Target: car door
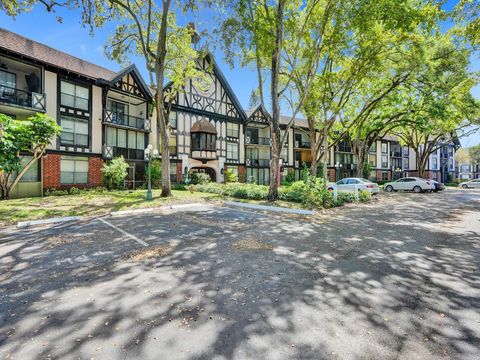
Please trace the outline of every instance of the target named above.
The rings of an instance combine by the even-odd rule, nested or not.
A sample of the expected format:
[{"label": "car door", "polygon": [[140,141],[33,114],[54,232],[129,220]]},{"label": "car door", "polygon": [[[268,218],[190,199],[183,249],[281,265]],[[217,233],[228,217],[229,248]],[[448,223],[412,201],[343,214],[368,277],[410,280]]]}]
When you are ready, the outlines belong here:
[{"label": "car door", "polygon": [[414,178],[406,178],[404,183],[403,190],[408,191],[413,191],[413,188],[417,185],[421,185],[419,184],[418,184],[416,179]]},{"label": "car door", "polygon": [[361,185],[363,184],[357,179],[349,179],[348,183],[350,192],[354,192],[355,191],[355,187],[357,187],[358,191],[366,187]]},{"label": "car door", "polygon": [[405,180],[406,179],[402,178],[392,183],[394,190],[403,190],[403,188],[405,184]]},{"label": "car door", "polygon": [[472,182],[470,186],[474,188],[480,188],[480,180],[472,180]]},{"label": "car door", "polygon": [[340,180],[336,183],[337,191],[342,192],[348,191],[348,179],[343,179],[341,180]]}]

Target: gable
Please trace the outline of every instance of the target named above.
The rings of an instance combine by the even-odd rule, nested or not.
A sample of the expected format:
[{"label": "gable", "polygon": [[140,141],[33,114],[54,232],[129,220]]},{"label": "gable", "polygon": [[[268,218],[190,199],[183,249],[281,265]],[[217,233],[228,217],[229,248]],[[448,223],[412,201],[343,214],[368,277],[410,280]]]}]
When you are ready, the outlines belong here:
[{"label": "gable", "polygon": [[263,107],[262,105],[259,105],[250,115],[248,118],[248,122],[251,122],[264,123],[268,124],[270,116]]},{"label": "gable", "polygon": [[199,68],[206,73],[209,80],[208,88],[200,88],[200,86],[196,86],[195,82],[190,79],[187,80],[182,92],[178,94],[173,106],[187,111],[192,109],[194,112],[208,116],[218,116],[238,120],[246,121],[246,116],[241,107],[239,102],[225,78],[216,64],[215,64],[210,56],[207,56],[198,62]]},{"label": "gable", "polygon": [[141,75],[135,65],[131,65],[125,69],[116,74],[116,75],[110,82],[111,88],[121,92],[127,94],[148,100],[151,100],[152,98],[151,92],[145,83]]}]

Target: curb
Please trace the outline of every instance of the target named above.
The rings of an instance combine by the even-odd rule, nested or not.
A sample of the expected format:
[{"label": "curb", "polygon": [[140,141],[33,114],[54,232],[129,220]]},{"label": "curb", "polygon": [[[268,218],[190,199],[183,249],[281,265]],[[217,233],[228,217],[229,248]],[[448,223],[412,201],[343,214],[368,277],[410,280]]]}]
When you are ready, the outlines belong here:
[{"label": "curb", "polygon": [[73,216],[69,217],[60,217],[41,220],[18,222],[17,225],[18,228],[26,228],[32,226],[48,224],[57,223],[58,223],[81,220],[84,217],[80,216]]},{"label": "curb", "polygon": [[311,210],[295,209],[279,207],[262,205],[250,204],[246,203],[236,202],[225,201],[224,204],[226,205],[242,207],[258,210],[264,210],[278,212],[288,213],[300,215],[313,215],[316,213],[315,212]]}]

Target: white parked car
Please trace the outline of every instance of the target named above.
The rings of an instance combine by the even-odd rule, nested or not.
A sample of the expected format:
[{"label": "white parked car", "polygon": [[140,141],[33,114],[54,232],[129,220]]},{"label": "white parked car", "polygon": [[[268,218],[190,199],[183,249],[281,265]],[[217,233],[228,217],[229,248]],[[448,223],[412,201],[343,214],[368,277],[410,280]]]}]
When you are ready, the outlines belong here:
[{"label": "white parked car", "polygon": [[480,179],[472,179],[472,180],[464,182],[463,182],[460,184],[459,185],[460,187],[465,189],[470,188],[480,188]]},{"label": "white parked car", "polygon": [[402,191],[413,191],[416,193],[433,191],[435,189],[435,185],[430,181],[421,178],[415,177],[404,177],[406,178],[401,178],[393,182],[389,182],[384,184],[384,189],[388,192],[397,191],[401,190]]},{"label": "white parked car", "polygon": [[360,178],[347,178],[339,180],[335,183],[328,185],[328,190],[333,191],[336,187],[338,192],[354,192],[356,187],[359,191],[361,190],[365,190],[369,191],[372,195],[379,193],[379,189],[378,184],[375,183],[366,179]]}]

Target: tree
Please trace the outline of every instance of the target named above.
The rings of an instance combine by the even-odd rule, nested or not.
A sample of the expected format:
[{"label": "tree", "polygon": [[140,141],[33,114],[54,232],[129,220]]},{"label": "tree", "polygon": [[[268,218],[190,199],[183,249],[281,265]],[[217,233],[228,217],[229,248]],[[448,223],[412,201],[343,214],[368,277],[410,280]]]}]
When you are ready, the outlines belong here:
[{"label": "tree", "polygon": [[468,155],[474,165],[479,164],[480,164],[480,145],[476,145],[469,148],[468,149]]},{"label": "tree", "polygon": [[[0,5],[9,15],[14,16],[19,13],[29,11],[34,4],[43,4],[48,11],[54,12],[56,8],[63,6],[81,11],[82,23],[90,27],[92,31],[110,21],[115,23],[115,29],[106,47],[107,56],[120,62],[126,62],[128,54],[137,54],[144,59],[154,97],[161,156],[168,161],[162,161],[162,188],[161,197],[171,196],[171,186],[169,174],[169,142],[171,127],[169,123],[169,115],[171,103],[188,78],[192,79],[200,84],[205,84],[207,78],[203,72],[197,69],[196,62],[199,57],[199,52],[192,48],[191,44],[196,35],[193,26],[181,27],[177,25],[176,17],[172,10],[173,6],[172,0],[138,0],[134,1],[128,0],[31,0],[27,1],[2,1]],[[196,9],[197,1],[191,0],[181,4],[177,7],[182,10]],[[171,83],[168,91],[164,91],[164,85],[167,78]],[[205,0],[204,3],[211,4],[214,0]]]},{"label": "tree", "polygon": [[410,96],[415,100],[416,112],[410,115],[416,126],[405,126],[395,130],[395,134],[401,139],[402,143],[412,148],[416,155],[416,164],[419,176],[423,177],[429,156],[440,147],[470,133],[469,127],[480,115],[480,103],[471,95],[471,90],[478,82],[476,75],[468,71],[469,58],[471,51],[452,39],[449,34],[433,36],[429,45],[424,48],[428,53],[427,60],[423,65],[423,69],[417,73],[411,87]]},{"label": "tree", "polygon": [[[302,107],[311,86],[321,58],[321,54],[325,46],[323,39],[330,25],[325,19],[329,19],[329,14],[335,7],[338,2],[344,5],[344,1],[339,2],[331,0],[314,0],[306,2],[298,0],[279,0],[275,1],[259,0],[242,0],[235,3],[231,12],[233,16],[224,22],[223,29],[223,43],[225,47],[228,60],[232,61],[231,56],[235,53],[234,48],[239,48],[243,65],[252,64],[256,69],[258,81],[258,93],[261,104],[265,107],[267,94],[271,104],[271,115],[269,119],[272,139],[269,196],[270,201],[276,199],[278,195],[278,174],[280,154],[288,135],[288,131],[293,124],[295,117]],[[306,75],[302,86],[304,90],[302,94],[295,94],[293,80],[294,76],[293,72],[297,67],[301,67]],[[291,115],[287,125],[285,133],[281,137],[280,124],[281,103],[289,104]],[[267,79],[269,80],[268,91],[265,95],[264,86]]]},{"label": "tree", "polygon": [[127,170],[129,166],[128,164],[122,156],[120,156],[111,160],[103,165],[102,170],[104,176],[107,183],[107,188],[111,190],[112,188],[121,189],[123,184],[124,180],[128,174]]},{"label": "tree", "polygon": [[[39,160],[45,152],[46,147],[54,137],[61,133],[61,128],[54,119],[44,114],[37,113],[26,120],[15,120],[3,114],[0,114],[0,123],[3,129],[0,139],[0,177],[1,199],[9,199],[11,191],[35,161]],[[22,168],[21,155],[24,153],[31,155],[32,159]],[[15,173],[16,175],[12,182],[12,177]]]}]

